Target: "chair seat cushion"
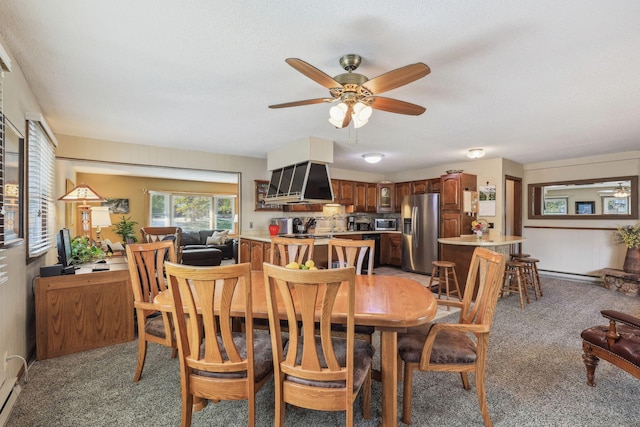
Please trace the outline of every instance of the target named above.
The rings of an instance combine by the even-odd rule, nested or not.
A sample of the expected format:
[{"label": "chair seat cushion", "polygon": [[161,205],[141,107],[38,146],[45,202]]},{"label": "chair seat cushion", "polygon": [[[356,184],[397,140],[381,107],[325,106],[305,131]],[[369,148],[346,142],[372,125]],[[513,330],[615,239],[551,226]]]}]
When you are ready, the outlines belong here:
[{"label": "chair seat cushion", "polygon": [[[375,352],[374,347],[362,340],[354,340],[354,373],[353,392],[357,391],[363,383],[371,366],[372,358]],[[292,382],[310,386],[330,388],[341,388],[345,387],[345,381],[316,381],[297,377],[290,375],[286,375],[285,379]],[[346,354],[347,340],[340,338],[332,338],[335,354],[339,364],[344,368],[346,365]],[[327,366],[323,353],[320,338],[316,336],[316,347],[319,355],[321,368],[326,368]],[[300,365],[302,358],[302,351],[304,339],[305,338],[301,337],[298,344],[298,349],[296,363]],[[284,350],[285,358],[288,351],[289,343],[287,343]]]},{"label": "chair seat cushion", "polygon": [[617,324],[616,329],[620,337],[611,348],[608,346],[606,335],[609,329],[609,325],[601,325],[592,327],[582,331],[581,336],[583,340],[617,355],[622,358],[632,363],[637,366],[640,366],[640,329],[631,327],[623,324]]},{"label": "chair seat cushion", "polygon": [[[254,367],[255,381],[259,381],[271,373],[273,369],[273,358],[270,335],[263,333],[254,333]],[[215,378],[246,378],[247,371],[227,372],[212,372],[200,370],[194,370],[192,374]],[[247,353],[246,346],[246,335],[243,333],[233,333],[233,340],[242,358],[246,358]],[[221,350],[223,359],[227,359],[227,355],[221,337],[217,337]],[[204,357],[205,351],[205,343],[201,347],[201,357]]]},{"label": "chair seat cushion", "polygon": [[[452,331],[442,330],[437,333],[430,357],[430,363],[439,364],[471,364],[475,363],[477,357],[476,352],[476,342],[465,333],[457,331]],[[424,344],[433,324],[426,324],[417,327],[411,328],[405,333],[398,334],[398,343],[399,355],[404,361],[419,363],[421,359]]]},{"label": "chair seat cushion", "polygon": [[156,316],[148,319],[145,324],[145,333],[152,335],[157,337],[166,338],[166,332],[164,327],[163,316]]}]

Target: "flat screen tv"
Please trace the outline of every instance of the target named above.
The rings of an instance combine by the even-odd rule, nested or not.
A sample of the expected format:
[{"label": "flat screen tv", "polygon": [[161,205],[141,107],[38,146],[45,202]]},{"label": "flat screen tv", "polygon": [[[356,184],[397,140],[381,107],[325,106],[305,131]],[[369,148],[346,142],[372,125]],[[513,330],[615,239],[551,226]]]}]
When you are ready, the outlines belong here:
[{"label": "flat screen tv", "polygon": [[57,236],[58,263],[62,264],[63,268],[67,267],[72,265],[72,256],[71,239],[69,229],[64,228],[60,230]]}]

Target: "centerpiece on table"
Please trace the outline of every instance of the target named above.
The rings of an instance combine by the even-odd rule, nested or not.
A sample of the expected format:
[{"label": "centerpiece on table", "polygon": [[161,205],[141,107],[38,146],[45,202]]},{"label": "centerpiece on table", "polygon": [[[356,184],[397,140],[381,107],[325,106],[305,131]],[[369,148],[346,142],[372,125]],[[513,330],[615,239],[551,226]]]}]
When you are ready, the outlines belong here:
[{"label": "centerpiece on table", "polygon": [[84,236],[80,236],[73,239],[71,243],[72,255],[72,264],[84,264],[94,262],[105,257],[105,253],[102,249],[94,245],[88,237]]},{"label": "centerpiece on table", "polygon": [[474,234],[475,234],[477,238],[482,238],[483,234],[487,233],[488,231],[489,225],[487,221],[483,219],[478,219],[471,222],[471,229]]},{"label": "centerpiece on table", "polygon": [[634,226],[629,225],[623,226],[618,226],[616,231],[614,233],[617,243],[624,243],[627,249],[623,266],[623,270],[628,273],[636,274],[640,274],[640,222]]}]

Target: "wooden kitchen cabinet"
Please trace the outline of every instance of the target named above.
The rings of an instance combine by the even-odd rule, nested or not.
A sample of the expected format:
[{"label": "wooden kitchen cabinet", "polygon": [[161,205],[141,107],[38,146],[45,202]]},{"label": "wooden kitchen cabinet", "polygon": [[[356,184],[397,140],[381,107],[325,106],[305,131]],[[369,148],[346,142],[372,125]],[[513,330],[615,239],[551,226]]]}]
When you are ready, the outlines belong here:
[{"label": "wooden kitchen cabinet", "polygon": [[363,182],[353,182],[354,188],[354,212],[366,212],[367,204],[367,183]]},{"label": "wooden kitchen cabinet", "polygon": [[401,243],[402,236],[398,233],[383,233],[381,236],[381,244],[380,263],[382,264],[400,267],[402,262]]},{"label": "wooden kitchen cabinet", "polygon": [[395,184],[391,183],[377,183],[376,194],[376,212],[381,213],[390,213],[394,212],[395,206]]},{"label": "wooden kitchen cabinet", "polygon": [[377,212],[377,206],[378,196],[377,185],[374,183],[366,183],[366,207],[365,211],[373,213]]},{"label": "wooden kitchen cabinet", "polygon": [[471,223],[475,217],[465,214],[462,210],[463,192],[466,190],[477,191],[477,176],[469,174],[458,173],[445,175],[441,176],[441,237],[457,237],[463,234],[471,234]]},{"label": "wooden kitchen cabinet", "polygon": [[264,242],[251,240],[250,243],[250,258],[251,270],[255,270],[262,271],[262,265],[264,261]]},{"label": "wooden kitchen cabinet", "polygon": [[426,180],[419,180],[417,181],[413,181],[411,184],[412,189],[411,194],[424,194],[428,192],[428,181]]},{"label": "wooden kitchen cabinet", "polygon": [[435,178],[431,179],[427,180],[428,193],[440,193],[441,191],[441,179],[439,178]]},{"label": "wooden kitchen cabinet", "polygon": [[332,188],[334,193],[334,203],[345,205],[354,205],[354,181],[331,179]]},{"label": "wooden kitchen cabinet", "polygon": [[241,237],[239,244],[239,263],[243,263],[250,262],[251,259],[250,254],[250,240],[245,239]]},{"label": "wooden kitchen cabinet", "polygon": [[411,194],[412,188],[412,183],[410,182],[395,183],[395,212],[400,213],[401,211],[403,197]]}]

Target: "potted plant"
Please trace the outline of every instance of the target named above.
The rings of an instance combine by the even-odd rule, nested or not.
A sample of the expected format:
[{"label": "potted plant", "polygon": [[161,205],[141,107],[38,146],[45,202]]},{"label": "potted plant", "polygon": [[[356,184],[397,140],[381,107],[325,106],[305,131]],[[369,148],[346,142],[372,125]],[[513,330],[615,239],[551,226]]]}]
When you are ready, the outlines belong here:
[{"label": "potted plant", "polygon": [[104,252],[101,248],[94,246],[86,236],[81,236],[73,239],[71,243],[71,252],[72,256],[71,261],[72,264],[84,264],[96,261],[96,260],[101,259],[105,256]]},{"label": "potted plant", "polygon": [[626,273],[640,274],[640,222],[634,226],[629,225],[623,226],[618,226],[615,236],[618,243],[624,243],[627,248],[627,250],[624,262],[623,269]]},{"label": "potted plant", "polygon": [[139,224],[136,222],[131,220],[131,217],[127,218],[123,215],[120,222],[115,224],[115,228],[111,230],[122,238],[123,244],[132,243],[136,243],[138,240],[134,232],[134,225]]}]

